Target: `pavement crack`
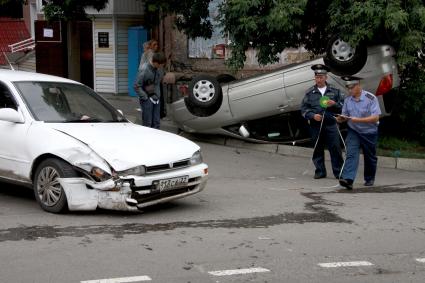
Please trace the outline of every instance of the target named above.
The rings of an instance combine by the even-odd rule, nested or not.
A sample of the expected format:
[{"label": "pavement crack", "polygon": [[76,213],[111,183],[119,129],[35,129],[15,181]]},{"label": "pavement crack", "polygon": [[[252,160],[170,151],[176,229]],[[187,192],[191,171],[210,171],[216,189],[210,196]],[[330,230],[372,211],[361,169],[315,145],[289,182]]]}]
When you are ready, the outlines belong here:
[{"label": "pavement crack", "polygon": [[306,192],[301,194],[312,201],[305,203],[305,207],[308,212],[303,212],[299,213],[291,212],[282,213],[273,215],[234,219],[224,219],[197,221],[183,221],[164,223],[147,224],[145,223],[129,223],[117,225],[95,225],[75,226],[61,227],[56,225],[28,226],[20,225],[22,226],[0,230],[0,242],[9,241],[20,241],[22,240],[33,241],[41,239],[51,239],[61,237],[87,237],[87,235],[103,235],[107,234],[111,235],[117,239],[121,239],[125,235],[133,235],[151,232],[168,231],[185,228],[196,228],[215,229],[222,228],[226,229],[245,228],[251,229],[258,228],[266,228],[278,225],[287,224],[322,223],[347,223],[351,225],[352,221],[344,219],[340,217],[324,206],[340,206],[343,204],[325,200],[320,193]]},{"label": "pavement crack", "polygon": [[425,192],[425,184],[396,184],[392,185],[385,185],[369,187],[364,187],[356,188],[352,190],[348,190],[342,189],[329,192],[321,193],[324,194],[336,194],[334,193],[343,194],[350,194],[373,193],[397,193],[420,192]]}]

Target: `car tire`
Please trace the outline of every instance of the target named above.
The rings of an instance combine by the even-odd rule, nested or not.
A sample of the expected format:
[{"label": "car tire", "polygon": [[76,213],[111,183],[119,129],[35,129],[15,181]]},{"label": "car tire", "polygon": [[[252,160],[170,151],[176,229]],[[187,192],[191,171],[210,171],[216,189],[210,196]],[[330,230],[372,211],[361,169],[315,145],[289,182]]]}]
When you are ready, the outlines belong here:
[{"label": "car tire", "polygon": [[221,74],[216,77],[217,81],[221,84],[222,83],[228,83],[236,80],[237,79],[233,76],[229,74]]},{"label": "car tire", "polygon": [[35,197],[37,201],[43,210],[53,213],[61,213],[67,211],[67,201],[65,192],[57,180],[57,178],[78,177],[77,172],[67,163],[61,160],[53,158],[49,158],[41,162],[37,168],[34,175],[33,186]]},{"label": "car tire", "polygon": [[200,75],[193,78],[189,84],[189,89],[188,98],[191,104],[194,106],[202,108],[210,108],[214,106],[221,101],[222,95],[221,86],[216,78],[208,75]]},{"label": "car tire", "polygon": [[342,76],[345,75],[352,75],[360,71],[364,66],[367,60],[367,48],[365,44],[361,43],[356,48],[352,48],[348,43],[343,41],[337,34],[330,39],[326,48],[326,54],[324,58],[324,63],[331,69],[332,73]]},{"label": "car tire", "polygon": [[208,117],[213,115],[220,109],[222,102],[222,97],[218,99],[220,100],[215,104],[210,107],[206,108],[197,106],[196,104],[195,106],[187,96],[184,100],[186,107],[191,114],[198,117]]},{"label": "car tire", "polygon": [[[221,88],[220,84],[217,79],[211,76],[207,75],[200,75],[195,77],[190,81],[188,89],[188,96],[184,100],[186,107],[191,114],[198,117],[207,117],[211,116],[217,112],[220,108],[223,101],[223,97]],[[203,87],[203,90],[199,89]]]}]

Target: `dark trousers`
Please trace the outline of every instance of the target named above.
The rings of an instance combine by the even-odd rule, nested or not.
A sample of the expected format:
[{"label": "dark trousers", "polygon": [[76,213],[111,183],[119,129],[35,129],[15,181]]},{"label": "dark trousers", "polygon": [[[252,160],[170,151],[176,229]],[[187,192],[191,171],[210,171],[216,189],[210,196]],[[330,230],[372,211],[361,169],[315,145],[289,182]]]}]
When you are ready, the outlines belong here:
[{"label": "dark trousers", "polygon": [[330,125],[326,125],[324,123],[320,132],[320,125],[314,125],[310,127],[313,143],[317,144],[313,153],[312,159],[316,169],[315,173],[319,175],[323,176],[327,174],[325,164],[325,153],[324,155],[325,145],[326,145],[331,157],[331,161],[333,174],[337,179],[339,177],[341,169],[343,162],[340,139],[337,126],[336,124]]},{"label": "dark trousers", "polygon": [[376,147],[377,147],[378,133],[366,134],[361,134],[355,131],[348,127],[348,131],[346,139],[347,153],[346,161],[343,169],[342,178],[355,181],[354,180],[356,176],[358,168],[360,149],[362,149],[364,157],[364,181],[374,181],[376,173],[377,164]]},{"label": "dark trousers", "polygon": [[159,129],[160,127],[160,104],[156,104],[152,103],[150,99],[145,99],[147,100],[140,99],[140,101],[142,112],[142,125],[148,127]]}]

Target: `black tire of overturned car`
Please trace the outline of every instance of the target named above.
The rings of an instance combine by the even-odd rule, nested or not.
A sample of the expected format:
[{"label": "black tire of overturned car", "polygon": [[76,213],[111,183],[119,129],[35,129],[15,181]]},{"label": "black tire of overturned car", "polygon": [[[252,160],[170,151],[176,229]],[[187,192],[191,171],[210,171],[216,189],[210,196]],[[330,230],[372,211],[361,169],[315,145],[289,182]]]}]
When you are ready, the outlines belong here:
[{"label": "black tire of overturned car", "polygon": [[221,87],[217,79],[214,77],[207,75],[200,75],[193,78],[189,84],[189,88],[188,95],[184,100],[186,106],[190,113],[196,116],[201,117],[206,117],[210,116],[214,114],[218,111],[222,104],[223,98]]},{"label": "black tire of overturned car", "polygon": [[367,47],[365,43],[361,43],[354,49],[350,47],[348,43],[344,42],[338,35],[333,35],[329,41],[326,48],[326,54],[324,58],[324,63],[331,69],[332,73],[342,76],[345,75],[352,75],[358,72],[362,69],[365,64],[367,60]]},{"label": "black tire of overturned car", "polygon": [[216,77],[216,78],[219,83],[228,83],[236,80],[237,79],[233,76],[229,74],[221,74]]}]

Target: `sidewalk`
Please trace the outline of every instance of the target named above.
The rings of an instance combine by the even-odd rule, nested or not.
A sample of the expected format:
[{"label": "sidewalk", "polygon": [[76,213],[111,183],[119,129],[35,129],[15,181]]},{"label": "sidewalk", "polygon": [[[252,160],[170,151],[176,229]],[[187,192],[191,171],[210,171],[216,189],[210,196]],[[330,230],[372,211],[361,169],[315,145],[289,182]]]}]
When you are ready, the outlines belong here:
[{"label": "sidewalk", "polygon": [[[142,125],[139,100],[137,97],[133,97],[121,95],[101,94],[102,96],[116,108],[122,111],[127,119],[134,123]],[[171,132],[176,134],[179,132],[177,128],[172,121],[171,121],[166,117],[161,120],[161,130]]]},{"label": "sidewalk", "polygon": [[[311,158],[313,149],[309,148],[295,146],[276,144],[259,144],[251,143],[236,139],[222,136],[204,135],[198,135],[186,133],[181,133],[181,135],[193,141],[204,142],[231,147],[248,149],[252,150],[275,153],[280,155],[289,156],[294,156]],[[106,99],[115,107],[121,110],[130,121],[137,124],[141,124],[140,104],[137,97],[123,96],[122,95],[102,94],[102,96]],[[413,171],[425,171],[425,159],[415,159],[401,158],[378,156],[378,166],[382,168],[388,168]],[[161,130],[167,131],[175,134],[179,133],[179,129],[174,124],[171,120],[166,117],[161,120]],[[326,150],[326,159],[330,160],[328,152]],[[361,157],[359,162],[363,162],[363,157]]]}]

